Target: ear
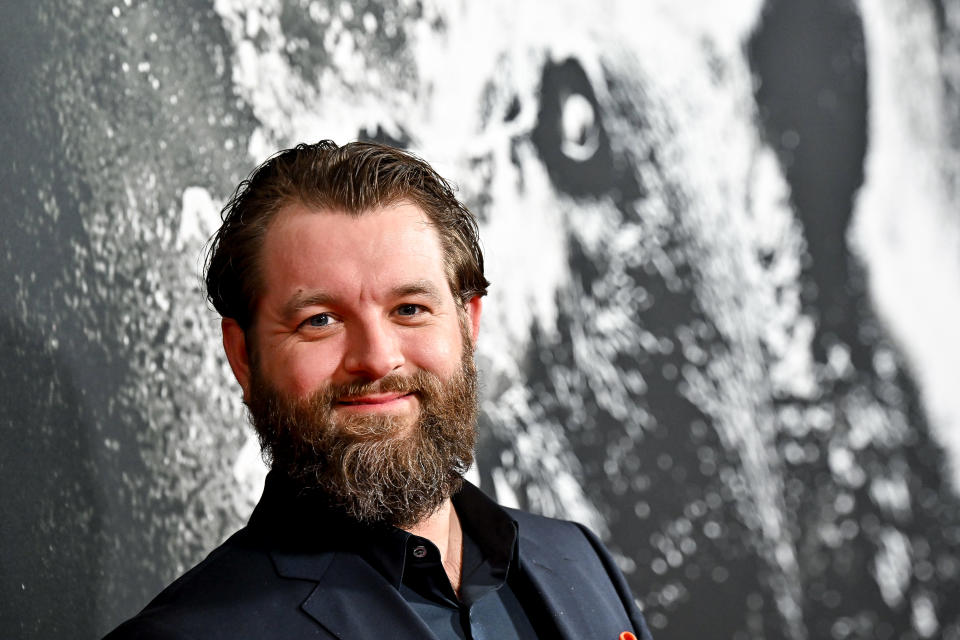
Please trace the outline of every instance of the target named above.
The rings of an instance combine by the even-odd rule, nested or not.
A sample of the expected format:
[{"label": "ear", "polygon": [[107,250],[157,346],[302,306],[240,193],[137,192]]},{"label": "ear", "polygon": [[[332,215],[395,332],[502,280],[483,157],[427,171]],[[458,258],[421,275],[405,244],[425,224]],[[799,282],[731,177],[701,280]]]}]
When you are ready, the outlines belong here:
[{"label": "ear", "polygon": [[235,320],[230,318],[223,318],[221,324],[224,350],[234,375],[242,389],[244,402],[249,401],[250,379],[250,367],[249,354],[247,349],[245,332]]},{"label": "ear", "polygon": [[478,340],[482,307],[482,300],[480,296],[475,296],[467,301],[464,306],[466,311],[471,334],[471,338],[475,349]]}]

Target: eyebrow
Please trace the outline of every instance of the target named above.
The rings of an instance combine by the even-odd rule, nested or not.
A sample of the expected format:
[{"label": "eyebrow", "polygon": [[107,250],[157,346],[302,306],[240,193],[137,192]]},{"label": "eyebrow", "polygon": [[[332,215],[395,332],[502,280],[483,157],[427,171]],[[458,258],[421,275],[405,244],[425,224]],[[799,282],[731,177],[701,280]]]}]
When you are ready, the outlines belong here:
[{"label": "eyebrow", "polygon": [[[323,306],[330,305],[336,302],[336,297],[324,290],[300,291],[293,295],[282,308],[284,317],[291,318],[304,309],[313,306]],[[390,291],[391,297],[422,296],[427,297],[436,304],[440,304],[442,300],[439,289],[430,281],[423,279],[400,285]]]},{"label": "eyebrow", "polygon": [[305,308],[313,306],[321,306],[328,305],[334,301],[333,296],[324,291],[297,291],[286,303],[283,308],[283,317],[292,318]]},{"label": "eyebrow", "polygon": [[395,287],[391,292],[394,297],[400,297],[420,295],[431,299],[434,303],[439,304],[441,300],[440,292],[436,286],[431,281],[423,279]]}]

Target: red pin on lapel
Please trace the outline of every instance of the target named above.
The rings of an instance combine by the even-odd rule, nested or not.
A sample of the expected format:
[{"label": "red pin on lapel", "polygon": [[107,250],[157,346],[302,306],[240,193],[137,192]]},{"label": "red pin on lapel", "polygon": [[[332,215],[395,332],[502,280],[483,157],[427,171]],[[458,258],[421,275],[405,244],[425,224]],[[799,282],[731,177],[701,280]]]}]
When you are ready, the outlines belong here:
[{"label": "red pin on lapel", "polygon": [[618,640],[637,640],[636,636],[632,632],[628,631],[623,631],[619,636]]}]

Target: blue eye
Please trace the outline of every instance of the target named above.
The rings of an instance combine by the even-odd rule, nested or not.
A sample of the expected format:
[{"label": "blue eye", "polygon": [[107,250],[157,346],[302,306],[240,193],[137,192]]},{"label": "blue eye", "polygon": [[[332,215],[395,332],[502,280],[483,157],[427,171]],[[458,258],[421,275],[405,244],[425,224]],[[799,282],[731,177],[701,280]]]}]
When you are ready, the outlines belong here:
[{"label": "blue eye", "polygon": [[397,307],[397,314],[404,316],[413,316],[418,314],[422,309],[421,305],[411,304],[405,304]]},{"label": "blue eye", "polygon": [[322,313],[310,317],[307,321],[308,326],[317,328],[329,326],[331,321],[331,317],[327,313]]}]

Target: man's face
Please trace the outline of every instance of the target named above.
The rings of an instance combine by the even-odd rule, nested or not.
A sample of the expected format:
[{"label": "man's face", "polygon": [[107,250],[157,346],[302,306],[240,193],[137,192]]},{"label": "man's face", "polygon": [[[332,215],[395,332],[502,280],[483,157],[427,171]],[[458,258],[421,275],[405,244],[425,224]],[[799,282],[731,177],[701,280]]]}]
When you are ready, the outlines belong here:
[{"label": "man's face", "polygon": [[[445,379],[458,370],[463,346],[457,305],[448,285],[439,237],[418,207],[405,203],[353,217],[341,213],[319,212],[294,204],[281,211],[268,229],[260,257],[263,285],[252,331],[258,363],[264,376],[279,390],[292,397],[302,398],[329,383],[373,382],[392,374],[409,374],[422,369]],[[414,418],[419,407],[416,396],[372,394],[337,405],[336,413],[368,415],[389,413]],[[479,318],[479,301],[467,303],[468,323],[473,335]]]},{"label": "man's face", "polygon": [[[277,465],[306,484],[320,488],[358,519],[406,524],[426,514],[447,496],[471,458],[476,407],[472,346],[478,329],[480,298],[469,301],[461,311],[448,285],[439,238],[423,213],[412,204],[400,204],[355,217],[293,205],[281,211],[268,229],[260,257],[264,286],[247,339],[234,321],[224,320],[225,347],[264,446]],[[384,490],[399,483],[400,492]]]}]

